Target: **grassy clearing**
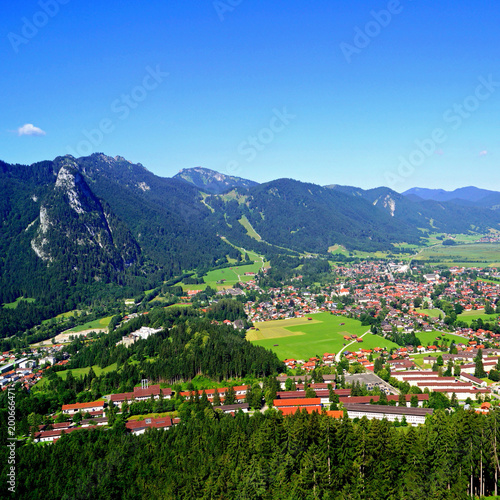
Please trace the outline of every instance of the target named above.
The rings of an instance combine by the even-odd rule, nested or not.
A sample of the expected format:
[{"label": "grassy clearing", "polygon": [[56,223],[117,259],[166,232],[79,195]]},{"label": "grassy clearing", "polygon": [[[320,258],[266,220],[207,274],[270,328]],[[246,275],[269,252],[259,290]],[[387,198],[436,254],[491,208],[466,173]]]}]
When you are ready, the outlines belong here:
[{"label": "grassy clearing", "polygon": [[268,262],[264,260],[262,255],[259,254],[254,251],[248,250],[242,247],[238,247],[238,246],[230,242],[227,238],[223,237],[221,237],[221,239],[231,246],[237,249],[241,252],[242,257],[244,257],[245,253],[248,254],[250,260],[256,261],[262,263],[263,260],[264,262],[264,267],[268,267],[270,266],[269,262]]},{"label": "grassy clearing", "polygon": [[444,354],[444,352],[440,351],[432,353],[419,354],[411,355],[410,358],[412,360],[419,366],[423,368],[428,368],[432,366],[429,364],[424,364],[423,359],[425,357],[430,357],[428,356],[436,357],[440,355]]},{"label": "grassy clearing", "polygon": [[[80,378],[89,373],[91,367],[82,368],[67,370],[56,372],[57,375],[64,380],[66,380],[68,373],[71,372],[74,378]],[[92,368],[97,376],[113,371],[117,370],[117,363],[114,363],[102,369],[97,365],[93,365]],[[43,390],[48,383],[48,378],[43,378],[35,384],[34,388],[41,390]]]},{"label": "grassy clearing", "polygon": [[14,302],[8,303],[3,304],[3,308],[10,309],[16,309],[21,302],[31,303],[35,302],[35,298],[30,298],[18,297]]},{"label": "grassy clearing", "polygon": [[43,319],[42,324],[45,324],[50,322],[54,320],[62,320],[67,319],[71,317],[75,317],[82,312],[79,310],[73,310],[63,313],[62,313],[53,318],[44,320]]},{"label": "grassy clearing", "polygon": [[[288,320],[279,320],[255,324],[259,331],[249,331],[246,338],[256,344],[272,350],[277,353],[280,359],[292,358],[297,359],[304,359],[327,352],[338,353],[346,345],[350,343],[344,339],[344,335],[356,334],[358,337],[365,333],[370,328],[362,325],[360,321],[340,316],[335,316],[328,313],[319,313],[311,316],[312,320],[308,322],[307,318],[299,318]],[[398,346],[394,343],[379,336],[368,334],[363,339],[362,343],[353,344],[351,350],[357,350],[363,348],[369,349],[377,346],[391,348]]]},{"label": "grassy clearing", "polygon": [[465,344],[469,341],[468,340],[458,335],[450,333],[445,333],[437,331],[433,331],[429,332],[415,332],[416,337],[420,340],[423,346],[430,344],[432,344],[437,337],[441,337],[439,343],[446,342],[450,346],[452,339],[456,344],[460,343]]},{"label": "grassy clearing", "polygon": [[443,318],[445,315],[440,309],[417,309],[416,311],[419,313],[425,314],[429,316],[431,318],[439,318],[440,314]]},{"label": "grassy clearing", "polygon": [[219,290],[230,288],[234,286],[237,282],[246,282],[254,279],[254,275],[245,276],[245,272],[256,273],[263,267],[267,268],[270,264],[264,260],[262,256],[253,251],[246,250],[233,244],[223,237],[222,239],[228,244],[240,251],[243,259],[246,253],[252,262],[251,264],[233,265],[227,268],[210,271],[203,276],[204,284],[187,285],[181,284],[184,291],[195,290],[205,290],[207,286]]},{"label": "grassy clearing", "polygon": [[378,335],[375,335],[371,333],[367,333],[363,338],[363,342],[354,344],[346,350],[356,351],[361,348],[366,349],[373,349],[376,347],[386,348],[388,350],[393,349],[391,348],[397,349],[399,346],[393,342]]},{"label": "grassy clearing", "polygon": [[261,241],[261,237],[255,230],[244,214],[239,220],[239,223],[246,229],[247,233],[247,235],[254,239],[258,241]]},{"label": "grassy clearing", "polygon": [[[249,276],[245,276],[246,272],[255,274],[262,268],[262,263],[260,260],[255,263],[229,267],[208,272],[204,277],[205,283],[213,288],[221,287],[220,285],[227,288],[233,286],[238,282],[246,282],[254,279],[253,275]],[[195,285],[193,289],[198,289],[197,287],[201,288],[202,285]],[[223,281],[222,283],[217,283]]]},{"label": "grassy clearing", "polygon": [[103,329],[107,328],[112,318],[112,316],[107,317],[88,322],[84,324],[76,326],[67,332],[78,332],[86,330],[99,329]]}]

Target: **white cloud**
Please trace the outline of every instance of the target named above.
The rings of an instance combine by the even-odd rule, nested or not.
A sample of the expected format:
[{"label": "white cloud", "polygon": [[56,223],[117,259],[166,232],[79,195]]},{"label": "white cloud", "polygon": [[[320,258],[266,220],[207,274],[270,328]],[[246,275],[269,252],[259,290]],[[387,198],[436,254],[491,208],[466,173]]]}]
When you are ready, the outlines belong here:
[{"label": "white cloud", "polygon": [[46,135],[45,131],[39,128],[34,126],[33,124],[28,123],[18,128],[17,131],[18,136],[28,135],[29,136],[41,136]]},{"label": "white cloud", "polygon": [[479,155],[480,156],[484,156],[488,154],[489,153],[485,150],[484,150],[480,152]]}]

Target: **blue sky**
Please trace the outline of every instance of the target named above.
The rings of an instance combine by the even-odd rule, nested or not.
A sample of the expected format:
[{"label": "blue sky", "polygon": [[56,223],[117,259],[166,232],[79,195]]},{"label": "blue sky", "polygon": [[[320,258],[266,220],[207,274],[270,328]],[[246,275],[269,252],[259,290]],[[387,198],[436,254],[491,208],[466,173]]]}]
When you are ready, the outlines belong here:
[{"label": "blue sky", "polygon": [[3,71],[0,80],[0,159],[12,163],[31,163],[69,153],[81,156],[97,151],[141,163],[157,175],[170,177],[183,168],[201,166],[262,182],[286,176],[319,184],[345,184],[368,188],[386,185],[400,192],[414,186],[450,189],[471,185],[500,190],[500,68],[498,61],[500,6],[495,1],[431,0],[350,1],[330,0],[237,0],[118,2],[84,2],[73,0],[8,2],[0,23],[0,53]]}]

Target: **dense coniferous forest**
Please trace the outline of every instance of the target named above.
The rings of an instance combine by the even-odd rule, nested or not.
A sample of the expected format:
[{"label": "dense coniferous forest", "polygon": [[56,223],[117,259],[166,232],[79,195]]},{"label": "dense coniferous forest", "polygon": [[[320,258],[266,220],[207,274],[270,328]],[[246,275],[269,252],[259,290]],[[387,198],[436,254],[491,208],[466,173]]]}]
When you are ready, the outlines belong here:
[{"label": "dense coniferous forest", "polygon": [[[257,377],[264,377],[271,374],[284,371],[284,366],[272,352],[246,341],[243,332],[239,332],[231,325],[227,326],[213,323],[212,317],[220,321],[227,319],[232,321],[245,317],[241,303],[233,300],[221,300],[208,314],[208,318],[200,318],[197,312],[183,309],[173,310],[156,309],[129,322],[117,330],[78,350],[67,367],[74,368],[98,365],[103,368],[115,362],[122,368],[132,358],[144,361],[122,371],[121,378],[111,374],[102,377],[117,380],[114,390],[125,390],[130,384],[135,385],[144,377],[156,382],[161,381],[173,383],[178,380],[189,380],[200,374],[216,379],[240,378],[250,375]],[[138,341],[127,348],[122,345],[115,345],[124,335],[136,330],[142,326],[164,329],[145,340]]]},{"label": "dense coniferous forest", "polygon": [[326,415],[299,413],[286,418],[273,410],[252,416],[239,413],[234,417],[222,415],[198,402],[180,425],[167,431],[151,429],[141,436],[128,436],[118,424],[113,430],[77,431],[48,446],[25,446],[18,449],[18,493],[20,498],[41,499],[50,491],[51,498],[110,499],[134,498],[185,499],[239,498],[244,499],[378,499],[466,499],[473,495],[494,494],[498,467],[498,451],[500,424],[498,410],[485,416],[461,410],[450,416],[439,410],[424,425],[417,428],[397,427],[386,421],[362,419],[355,423],[347,418],[336,420]]}]

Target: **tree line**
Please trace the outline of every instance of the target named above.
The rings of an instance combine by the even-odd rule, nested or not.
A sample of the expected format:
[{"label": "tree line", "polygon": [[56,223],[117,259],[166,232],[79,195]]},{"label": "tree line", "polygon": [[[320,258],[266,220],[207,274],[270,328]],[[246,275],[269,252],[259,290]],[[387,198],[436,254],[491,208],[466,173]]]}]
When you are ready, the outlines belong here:
[{"label": "tree line", "polygon": [[[484,416],[460,410],[450,415],[438,410],[420,427],[397,428],[386,420],[351,420],[346,417],[336,420],[324,414],[300,412],[286,418],[273,410],[251,416],[239,412],[232,418],[207,407],[186,415],[178,426],[166,431],[152,429],[137,437],[125,433],[122,425],[109,430],[77,431],[48,446],[29,445],[18,448],[17,487],[20,498],[46,498],[48,487],[53,498],[113,498],[194,499],[230,498],[273,499],[349,499],[369,500],[438,498],[443,499],[464,499],[497,494],[500,424],[498,410]],[[1,452],[4,456],[8,451],[3,446]],[[4,469],[8,460],[2,459]]]}]

